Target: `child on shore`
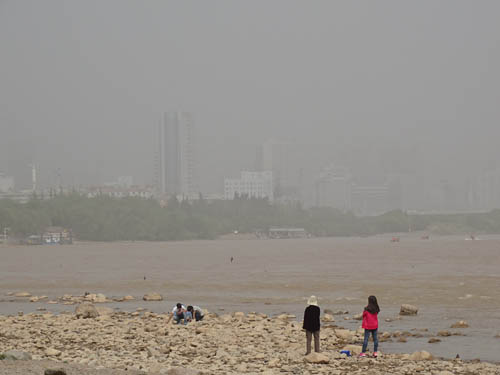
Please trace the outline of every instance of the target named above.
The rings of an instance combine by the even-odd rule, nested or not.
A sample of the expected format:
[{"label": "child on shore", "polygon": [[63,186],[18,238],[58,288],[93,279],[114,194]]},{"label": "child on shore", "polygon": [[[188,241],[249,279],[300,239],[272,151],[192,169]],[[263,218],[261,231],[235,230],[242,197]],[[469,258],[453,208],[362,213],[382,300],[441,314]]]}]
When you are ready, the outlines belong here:
[{"label": "child on shore", "polygon": [[362,328],[365,328],[364,335],[364,340],[362,348],[362,353],[360,353],[360,357],[365,357],[369,339],[371,333],[374,344],[374,348],[373,357],[378,357],[378,339],[377,335],[378,331],[378,314],[380,311],[376,297],[372,295],[368,299],[368,305],[364,308],[363,315]]}]

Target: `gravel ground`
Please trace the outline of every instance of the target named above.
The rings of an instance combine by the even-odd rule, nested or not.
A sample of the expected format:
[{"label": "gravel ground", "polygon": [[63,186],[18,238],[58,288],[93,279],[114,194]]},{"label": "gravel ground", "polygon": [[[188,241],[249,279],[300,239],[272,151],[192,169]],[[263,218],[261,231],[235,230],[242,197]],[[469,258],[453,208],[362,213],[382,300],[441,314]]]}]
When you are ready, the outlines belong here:
[{"label": "gravel ground", "polygon": [[144,375],[147,373],[135,371],[127,371],[112,369],[103,369],[99,370],[78,364],[68,364],[44,360],[40,361],[34,360],[30,361],[18,360],[2,360],[0,363],[0,375],[43,375],[46,369],[64,369],[68,375]]}]

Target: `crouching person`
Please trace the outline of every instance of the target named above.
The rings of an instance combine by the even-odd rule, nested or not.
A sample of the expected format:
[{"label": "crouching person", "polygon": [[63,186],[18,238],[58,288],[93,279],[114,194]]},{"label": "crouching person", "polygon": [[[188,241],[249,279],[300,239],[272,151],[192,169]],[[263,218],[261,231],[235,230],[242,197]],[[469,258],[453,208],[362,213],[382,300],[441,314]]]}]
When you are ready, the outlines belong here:
[{"label": "crouching person", "polygon": [[180,303],[177,303],[175,307],[174,307],[172,311],[173,319],[176,324],[180,324],[180,323],[182,319],[184,324],[187,324],[188,320],[187,311],[185,307],[185,306]]},{"label": "crouching person", "polygon": [[199,321],[203,320],[204,316],[203,310],[198,306],[191,306],[191,305],[187,307],[187,311],[191,314],[191,319],[193,318],[196,320],[194,321]]}]

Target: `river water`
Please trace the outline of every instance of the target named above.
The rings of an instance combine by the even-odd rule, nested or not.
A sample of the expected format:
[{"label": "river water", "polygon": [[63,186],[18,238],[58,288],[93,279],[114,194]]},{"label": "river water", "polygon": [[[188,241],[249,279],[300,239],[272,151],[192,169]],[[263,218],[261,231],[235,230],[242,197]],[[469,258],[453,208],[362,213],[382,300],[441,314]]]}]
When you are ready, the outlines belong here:
[{"label": "river water", "polygon": [[[85,292],[102,293],[109,297],[131,294],[140,299],[146,293],[154,291],[161,293],[166,300],[160,303],[139,301],[108,304],[129,312],[141,306],[156,312],[168,312],[176,302],[196,304],[218,313],[226,311],[256,311],[269,314],[292,313],[301,318],[307,296],[314,294],[318,296],[322,309],[349,310],[349,316],[361,312],[369,294],[376,295],[382,310],[379,317],[381,331],[407,330],[429,328],[428,336],[442,330],[462,331],[466,336],[445,337],[437,344],[427,344],[429,337],[408,339],[408,343],[388,342],[381,344],[381,352],[408,352],[425,349],[436,355],[451,358],[458,354],[465,359],[478,358],[491,361],[500,361],[500,339],[494,337],[500,330],[500,236],[485,236],[477,240],[467,240],[463,237],[439,237],[423,240],[417,235],[402,236],[400,242],[392,243],[389,235],[364,238],[323,238],[280,240],[236,239],[215,241],[82,243],[58,246],[0,246],[0,314],[13,314],[21,310],[27,313],[43,307],[50,311],[72,310],[75,306],[51,305],[45,302],[31,303],[25,299],[8,296],[9,292],[27,291],[34,295],[46,295],[53,300],[65,294],[81,295]],[[419,315],[389,322],[384,319],[397,317],[402,302],[419,306]],[[342,316],[336,316],[337,324],[354,330],[361,322],[344,320]],[[466,320],[471,328],[457,330],[449,329],[456,320]]]}]

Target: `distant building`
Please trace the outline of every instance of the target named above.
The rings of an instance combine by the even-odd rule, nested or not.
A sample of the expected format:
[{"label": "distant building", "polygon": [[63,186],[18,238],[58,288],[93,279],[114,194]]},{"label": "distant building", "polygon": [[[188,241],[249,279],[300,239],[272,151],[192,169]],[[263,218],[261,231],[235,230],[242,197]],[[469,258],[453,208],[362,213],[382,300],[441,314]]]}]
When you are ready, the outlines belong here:
[{"label": "distant building", "polygon": [[493,170],[483,174],[479,179],[478,188],[478,205],[483,209],[487,210],[491,210],[496,208],[500,208],[500,170]]},{"label": "distant building", "polygon": [[202,198],[205,201],[209,203],[220,201],[224,200],[225,199],[224,195],[216,194],[208,194],[206,195],[198,196],[198,199]]},{"label": "distant building", "polygon": [[129,188],[133,186],[133,177],[131,176],[119,176],[117,180],[117,184],[120,186]]},{"label": "distant building", "polygon": [[298,167],[293,161],[293,152],[294,144],[289,142],[269,140],[257,148],[256,161],[256,171],[272,171],[273,175],[274,193],[275,198],[286,197],[291,198],[297,194],[299,180]]},{"label": "distant building", "polygon": [[389,189],[387,185],[361,185],[353,184],[351,195],[353,213],[358,215],[365,216],[376,215],[384,213],[389,210],[388,200],[389,196]]},{"label": "distant building", "polygon": [[14,179],[12,176],[8,176],[3,173],[0,173],[0,193],[10,193],[14,191]]},{"label": "distant building", "polygon": [[162,121],[159,127],[159,147],[158,158],[156,168],[156,181],[158,193],[179,196],[191,196],[196,193],[194,178],[194,156],[193,143],[194,121],[191,113],[181,112],[168,112],[163,115]]},{"label": "distant building", "polygon": [[139,197],[142,198],[152,198],[154,195],[154,190],[152,187],[134,186],[127,187],[113,186],[95,186],[87,189],[85,193],[86,193],[87,197],[92,198],[100,196],[108,196],[114,198]]},{"label": "distant building", "polygon": [[[71,230],[65,228],[59,227],[48,227],[41,236],[42,244],[73,244],[73,235]],[[32,236],[30,236],[29,240],[33,241],[35,238]]]},{"label": "distant building", "polygon": [[0,193],[0,199],[7,199],[18,202],[19,203],[27,203],[33,197],[33,193],[30,189],[29,191],[24,190],[19,192],[5,193]]},{"label": "distant building", "polygon": [[131,176],[119,176],[116,181],[103,183],[103,185],[108,187],[112,187],[129,188],[133,186],[133,177]]},{"label": "distant building", "polygon": [[351,211],[351,195],[352,177],[349,169],[345,167],[338,167],[331,165],[322,171],[316,180],[316,206],[321,207],[331,207],[346,211]]},{"label": "distant building", "polygon": [[236,195],[257,198],[267,198],[272,202],[274,198],[273,171],[254,172],[242,171],[240,179],[232,179],[226,178],[224,182],[224,198],[231,201]]},{"label": "distant building", "polygon": [[288,238],[305,238],[309,236],[304,228],[269,228],[268,233],[268,237],[271,238],[275,239]]},{"label": "distant building", "polygon": [[34,190],[26,190],[16,191],[15,188],[14,179],[12,176],[8,176],[0,172],[0,199],[6,199],[15,201],[19,203],[27,203],[34,195]]}]

